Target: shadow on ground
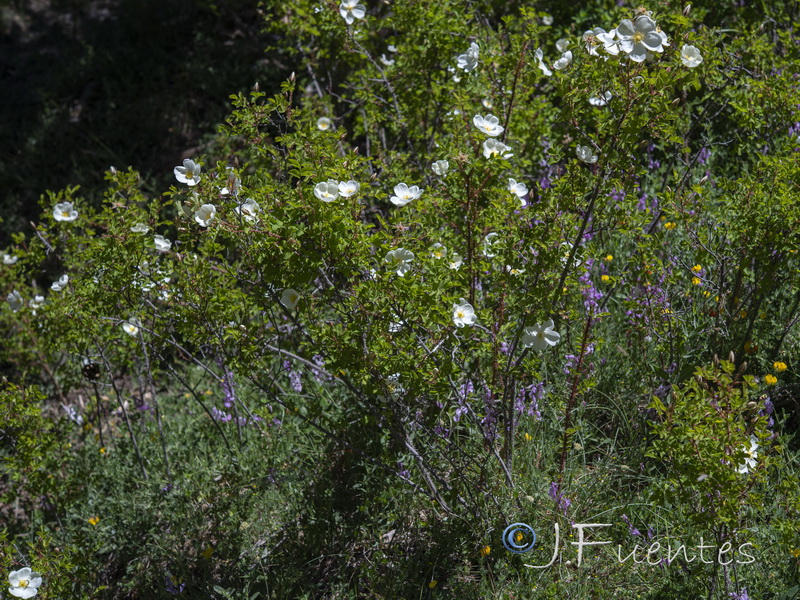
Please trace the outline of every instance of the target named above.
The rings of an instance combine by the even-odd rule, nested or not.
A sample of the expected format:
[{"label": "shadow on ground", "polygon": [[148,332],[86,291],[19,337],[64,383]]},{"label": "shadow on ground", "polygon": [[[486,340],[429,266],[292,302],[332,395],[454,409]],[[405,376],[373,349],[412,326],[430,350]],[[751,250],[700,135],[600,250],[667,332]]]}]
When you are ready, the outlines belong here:
[{"label": "shadow on ground", "polygon": [[268,94],[289,71],[267,58],[263,49],[272,42],[261,31],[264,20],[258,13],[256,0],[34,0],[0,0],[0,190],[0,248],[8,246],[10,233],[24,229],[41,213],[37,202],[44,190],[79,184],[86,199],[97,203],[102,196],[104,172],[112,165],[122,170],[130,165],[142,173],[145,189],[156,193],[169,184],[173,168],[183,156],[193,155],[229,111],[229,95],[252,86],[257,81]]}]

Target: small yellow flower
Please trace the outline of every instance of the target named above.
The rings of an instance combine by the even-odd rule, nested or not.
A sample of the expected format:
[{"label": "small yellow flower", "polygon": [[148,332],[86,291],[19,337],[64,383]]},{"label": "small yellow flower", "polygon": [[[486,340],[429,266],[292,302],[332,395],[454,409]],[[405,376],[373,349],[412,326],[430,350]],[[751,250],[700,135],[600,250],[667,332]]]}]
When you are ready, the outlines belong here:
[{"label": "small yellow flower", "polygon": [[777,378],[773,375],[768,373],[765,377],[765,381],[767,385],[775,385],[777,382]]},{"label": "small yellow flower", "polygon": [[701,279],[695,276],[695,277],[692,278],[692,284],[695,285],[700,285],[701,281]]},{"label": "small yellow flower", "polygon": [[95,516],[92,517],[88,519],[88,521],[92,526],[96,526],[99,522],[100,521],[99,517]]},{"label": "small yellow flower", "polygon": [[783,362],[777,361],[773,363],[773,365],[774,369],[779,372],[785,371],[787,369],[787,365]]},{"label": "small yellow flower", "polygon": [[691,270],[695,273],[700,273],[698,272],[702,271],[702,266],[700,265],[694,265]]},{"label": "small yellow flower", "polygon": [[486,545],[482,547],[480,552],[483,557],[487,556],[490,554],[491,550],[490,546]]},{"label": "small yellow flower", "polygon": [[209,546],[200,554],[203,558],[208,559],[210,559],[214,552],[214,548],[210,546]]},{"label": "small yellow flower", "polygon": [[606,262],[607,261],[612,261],[613,259],[613,255],[609,254],[605,257]]},{"label": "small yellow flower", "polygon": [[524,439],[529,442],[532,440],[532,436],[528,433],[526,432],[524,435]]},{"label": "small yellow flower", "polygon": [[747,317],[747,311],[745,310],[741,310],[739,314],[740,318],[742,318],[743,319]]},{"label": "small yellow flower", "polygon": [[705,297],[709,297],[711,293],[710,291],[706,290],[702,292]]},{"label": "small yellow flower", "polygon": [[607,283],[611,281],[611,277],[605,274],[601,276],[601,278],[602,282]]},{"label": "small yellow flower", "polygon": [[667,222],[664,224],[664,228],[670,230],[675,229],[676,227],[676,223],[672,222]]},{"label": "small yellow flower", "polygon": [[762,319],[763,320],[767,318],[767,314],[765,312],[761,312],[759,316],[761,320]]},{"label": "small yellow flower", "polygon": [[99,452],[102,454],[106,454],[106,447],[104,446],[99,449]]},{"label": "small yellow flower", "polygon": [[790,551],[792,555],[796,558],[800,558],[800,548],[795,548]]},{"label": "small yellow flower", "polygon": [[435,588],[437,586],[438,582],[437,580],[433,580],[429,582],[428,587],[431,589]]}]

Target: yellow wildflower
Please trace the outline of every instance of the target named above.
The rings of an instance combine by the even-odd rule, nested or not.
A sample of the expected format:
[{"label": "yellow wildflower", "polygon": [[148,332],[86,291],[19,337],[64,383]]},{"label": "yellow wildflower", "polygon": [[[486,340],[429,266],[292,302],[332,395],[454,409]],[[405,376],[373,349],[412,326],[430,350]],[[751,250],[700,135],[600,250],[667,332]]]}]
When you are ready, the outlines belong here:
[{"label": "yellow wildflower", "polygon": [[428,587],[431,589],[435,588],[437,586],[438,582],[437,580],[433,580],[429,582]]},{"label": "yellow wildflower", "polygon": [[100,448],[99,452],[102,454],[106,454],[106,447],[104,446]]},{"label": "yellow wildflower", "polygon": [[206,559],[210,559],[214,552],[214,548],[210,546],[209,545],[200,555],[200,556]]},{"label": "yellow wildflower", "polygon": [[765,381],[767,385],[774,385],[777,383],[777,379],[775,376],[771,374],[767,374],[765,377]]},{"label": "yellow wildflower", "polygon": [[92,517],[88,519],[88,521],[92,526],[96,526],[99,522],[99,517],[95,516]]},{"label": "yellow wildflower", "polygon": [[613,259],[613,255],[609,254],[605,257],[606,262],[607,261],[612,261]]},{"label": "yellow wildflower", "polygon": [[700,265],[694,265],[691,270],[695,273],[700,273],[698,272],[702,271],[702,266]]},{"label": "yellow wildflower", "polygon": [[692,284],[695,285],[700,285],[701,281],[701,279],[695,276],[695,277],[692,278]]},{"label": "yellow wildflower", "polygon": [[486,545],[482,547],[480,552],[483,557],[487,556],[490,554],[491,550],[490,546]]},{"label": "yellow wildflower", "polygon": [[783,362],[777,361],[773,363],[773,366],[776,371],[781,372],[787,369],[787,365]]},{"label": "yellow wildflower", "polygon": [[602,282],[607,283],[610,281],[611,281],[611,277],[605,274],[604,273],[601,277]]},{"label": "yellow wildflower", "polygon": [[667,222],[664,224],[664,228],[670,230],[675,229],[676,227],[676,223],[672,222]]},{"label": "yellow wildflower", "polygon": [[532,436],[528,433],[526,433],[528,432],[524,433],[524,439],[529,442],[532,440]]}]

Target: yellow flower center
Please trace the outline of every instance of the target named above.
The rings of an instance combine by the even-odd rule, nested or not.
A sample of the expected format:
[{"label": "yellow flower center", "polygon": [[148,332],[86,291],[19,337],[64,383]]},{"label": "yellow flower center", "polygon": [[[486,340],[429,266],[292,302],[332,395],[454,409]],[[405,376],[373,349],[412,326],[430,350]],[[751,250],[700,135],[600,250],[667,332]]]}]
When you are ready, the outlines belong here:
[{"label": "yellow flower center", "polygon": [[19,587],[24,589],[28,587],[29,583],[29,580],[20,580],[18,585]]},{"label": "yellow flower center", "polygon": [[69,212],[71,211],[62,210],[62,217],[69,218],[71,213]]},{"label": "yellow flower center", "polygon": [[465,317],[465,314],[463,310],[458,310],[457,313],[457,318],[462,319]]},{"label": "yellow flower center", "polygon": [[635,43],[639,43],[643,40],[645,36],[644,33],[640,32],[636,32],[633,36],[633,40]]}]

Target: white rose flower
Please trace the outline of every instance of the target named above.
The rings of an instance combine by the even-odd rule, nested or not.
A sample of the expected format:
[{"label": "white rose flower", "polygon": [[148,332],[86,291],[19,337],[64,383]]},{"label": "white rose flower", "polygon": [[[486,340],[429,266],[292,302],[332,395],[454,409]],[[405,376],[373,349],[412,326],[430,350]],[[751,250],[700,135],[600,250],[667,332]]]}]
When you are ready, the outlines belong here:
[{"label": "white rose flower", "polygon": [[18,312],[22,306],[25,304],[21,295],[17,290],[13,290],[12,292],[7,295],[6,299],[10,307],[13,312]]},{"label": "white rose flower", "polygon": [[338,198],[339,190],[339,182],[335,180],[327,180],[329,181],[317,184],[314,189],[314,193],[317,198],[325,202],[331,202]]},{"label": "white rose flower", "polygon": [[355,180],[350,180],[346,182],[340,182],[338,185],[338,191],[339,195],[346,198],[355,195],[359,190],[360,186]]},{"label": "white rose flower", "polygon": [[444,177],[448,171],[449,167],[449,162],[446,160],[440,160],[432,163],[432,169],[436,175],[441,176],[439,177]]},{"label": "white rose flower", "polygon": [[601,107],[606,105],[610,101],[613,96],[610,91],[606,91],[599,96],[593,96],[588,99],[589,104],[593,106]]},{"label": "white rose flower", "polygon": [[39,588],[42,584],[42,579],[40,574],[32,571],[28,566],[17,571],[12,571],[9,575],[9,584],[10,582],[9,592],[12,596],[25,599],[32,598],[37,594]]},{"label": "white rose flower", "polygon": [[[572,243],[566,242],[562,242],[561,246],[563,249],[563,254],[561,260],[562,265],[566,265],[573,247]],[[576,252],[576,254],[574,258],[572,268],[578,268],[582,264],[582,260],[580,260]]]},{"label": "white rose flower", "polygon": [[318,119],[316,123],[317,127],[320,131],[325,131],[330,129],[332,125],[331,119],[323,116]]},{"label": "white rose flower", "polygon": [[463,262],[463,258],[457,253],[453,253],[450,255],[449,266],[451,269],[458,270]]},{"label": "white rose flower", "polygon": [[525,271],[525,269],[521,269],[512,267],[510,265],[506,265],[506,272],[507,272],[513,276],[517,276],[523,274]]},{"label": "white rose flower", "polygon": [[546,15],[542,17],[542,21],[544,25],[549,26],[551,26],[553,22],[553,17],[550,15]]},{"label": "white rose flower", "polygon": [[590,146],[585,146],[577,145],[576,152],[578,159],[589,164],[596,163],[598,159],[598,155],[594,153]]},{"label": "white rose flower", "polygon": [[123,331],[127,334],[131,336],[136,336],[138,333],[141,326],[140,322],[137,318],[133,317],[126,321],[121,324]]},{"label": "white rose flower", "polygon": [[441,259],[446,257],[447,253],[447,249],[443,244],[439,243],[434,243],[430,248],[432,257],[437,259]]},{"label": "white rose flower", "polygon": [[7,254],[3,254],[3,263],[6,265],[13,265],[18,261],[18,257]]},{"label": "white rose flower", "polygon": [[294,310],[300,299],[299,293],[293,289],[289,288],[284,290],[281,296],[280,301],[286,308],[290,310]]},{"label": "white rose flower", "polygon": [[198,185],[200,178],[201,166],[190,159],[185,159],[183,162],[183,166],[178,166],[174,168],[174,174],[177,180],[182,183],[185,183],[190,186]]},{"label": "white rose flower", "polygon": [[457,56],[457,66],[462,69],[468,72],[473,70],[478,66],[479,51],[479,47],[476,42],[472,42],[468,50],[464,54]]},{"label": "white rose flower", "polygon": [[395,64],[395,60],[393,59],[387,58],[385,54],[381,54],[379,58],[380,62],[385,66],[391,66]]},{"label": "white rose flower", "polygon": [[490,98],[486,98],[482,99],[481,103],[485,109],[490,110],[493,108],[493,103]]},{"label": "white rose flower", "polygon": [[239,193],[241,185],[241,179],[237,176],[233,167],[226,167],[227,175],[227,185],[220,189],[220,194],[224,196],[231,195],[237,197]]},{"label": "white rose flower", "polygon": [[401,396],[405,391],[403,387],[399,382],[400,374],[396,372],[395,374],[388,376],[386,380],[386,384],[390,394],[395,399]]},{"label": "white rose flower", "polygon": [[504,127],[499,124],[499,118],[492,115],[488,115],[485,117],[479,115],[475,115],[473,119],[473,124],[482,132],[489,136],[495,137],[499,135],[504,131]]},{"label": "white rose flower", "polygon": [[421,196],[422,192],[417,185],[409,186],[403,182],[394,187],[394,195],[390,197],[390,201],[397,206],[404,206],[413,200],[417,199]]},{"label": "white rose flower", "polygon": [[596,34],[596,37],[599,42],[603,44],[604,51],[607,53],[615,56],[619,54],[620,50],[620,41],[617,37],[617,30],[615,29],[610,30],[612,31]]},{"label": "white rose flower", "polygon": [[498,156],[506,159],[512,157],[513,153],[507,152],[512,149],[505,144],[497,140],[490,138],[483,142],[483,154],[485,158],[490,158]]},{"label": "white rose flower", "polygon": [[543,56],[543,52],[541,48],[540,48],[535,51],[535,56],[538,61],[538,68],[542,71],[545,76],[552,76],[552,71],[548,68],[544,62]]},{"label": "white rose flower", "polygon": [[62,291],[67,287],[69,279],[68,275],[65,274],[60,277],[58,281],[52,283],[51,288],[54,291],[58,292]]},{"label": "white rose flower", "polygon": [[600,56],[598,52],[598,46],[602,43],[599,36],[606,33],[604,29],[599,27],[590,30],[586,30],[582,36],[582,40],[584,43],[585,48],[589,55],[594,56]]},{"label": "white rose flower", "polygon": [[571,51],[568,50],[562,54],[561,58],[560,58],[554,62],[553,67],[554,69],[561,70],[566,69],[573,60],[573,55]]},{"label": "white rose flower", "polygon": [[684,44],[681,50],[681,60],[683,65],[689,68],[697,67],[703,60],[703,59],[698,49],[694,46]]},{"label": "white rose flower", "polygon": [[234,212],[248,222],[253,224],[257,219],[257,213],[259,212],[260,208],[259,204],[251,198],[247,198],[244,203],[234,208]]},{"label": "white rose flower", "polygon": [[641,15],[632,22],[628,19],[622,20],[616,29],[616,34],[619,40],[619,48],[635,62],[641,62],[646,59],[648,52],[663,52],[662,37],[657,33],[655,21],[646,15]]},{"label": "white rose flower", "polygon": [[134,233],[139,233],[144,234],[148,232],[150,227],[145,224],[139,223],[138,223],[133,226],[131,226],[130,231]]},{"label": "white rose flower", "polygon": [[157,251],[162,253],[170,250],[172,243],[169,239],[166,238],[161,235],[154,235],[154,243]]},{"label": "white rose flower", "polygon": [[750,449],[744,448],[742,449],[746,454],[745,461],[738,467],[737,471],[742,474],[746,474],[757,466],[758,446],[758,440],[754,436],[750,436]]},{"label": "white rose flower", "polygon": [[411,268],[411,263],[414,258],[414,254],[405,248],[398,248],[388,252],[383,262],[389,263],[389,269],[395,271],[400,276],[404,276]]},{"label": "white rose flower", "polygon": [[543,323],[538,324],[533,327],[525,327],[521,342],[527,348],[531,348],[536,351],[540,351],[544,350],[549,346],[555,346],[560,339],[560,334],[553,329],[554,323],[552,319],[549,319]]},{"label": "white rose flower", "polygon": [[72,202],[63,202],[55,205],[53,213],[54,219],[60,222],[70,222],[76,220],[78,216],[77,210],[75,210]]},{"label": "white rose flower", "polygon": [[[509,192],[515,195],[522,200],[528,192],[527,186],[521,182],[517,182],[514,178],[509,178],[507,188]],[[524,199],[523,201],[523,207],[525,204]]]},{"label": "white rose flower", "polygon": [[39,295],[35,295],[33,299],[29,301],[29,306],[32,310],[32,311],[35,316],[37,310],[45,304],[45,300],[44,296]]},{"label": "white rose flower", "polygon": [[556,47],[559,52],[565,52],[571,41],[565,38],[562,38],[556,41]]},{"label": "white rose flower", "polygon": [[358,0],[343,0],[339,7],[340,14],[345,20],[348,25],[352,24],[355,19],[363,19],[366,12],[366,7],[358,2]]},{"label": "white rose flower", "polygon": [[216,212],[216,207],[211,204],[203,204],[194,214],[194,220],[203,227],[208,227],[211,221],[215,218]]},{"label": "white rose flower", "polygon": [[458,303],[453,304],[453,317],[454,323],[457,327],[461,328],[467,325],[473,325],[476,321],[477,317],[476,317],[474,309],[471,304],[467,303],[464,298],[460,298]]}]

